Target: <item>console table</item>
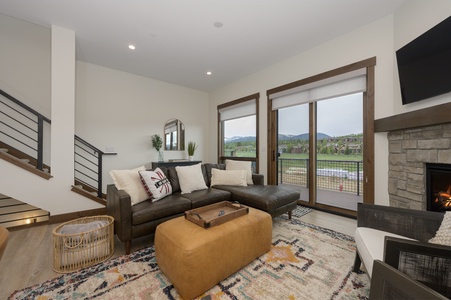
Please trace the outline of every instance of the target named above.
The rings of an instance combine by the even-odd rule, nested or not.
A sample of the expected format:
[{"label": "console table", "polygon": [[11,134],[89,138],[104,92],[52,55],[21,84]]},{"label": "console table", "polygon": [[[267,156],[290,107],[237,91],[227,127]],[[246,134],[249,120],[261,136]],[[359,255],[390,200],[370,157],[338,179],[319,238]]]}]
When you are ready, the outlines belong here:
[{"label": "console table", "polygon": [[182,166],[186,166],[193,165],[201,163],[201,161],[164,161],[162,162],[152,162],[152,169],[154,169],[158,167],[164,167],[168,168],[169,167]]}]

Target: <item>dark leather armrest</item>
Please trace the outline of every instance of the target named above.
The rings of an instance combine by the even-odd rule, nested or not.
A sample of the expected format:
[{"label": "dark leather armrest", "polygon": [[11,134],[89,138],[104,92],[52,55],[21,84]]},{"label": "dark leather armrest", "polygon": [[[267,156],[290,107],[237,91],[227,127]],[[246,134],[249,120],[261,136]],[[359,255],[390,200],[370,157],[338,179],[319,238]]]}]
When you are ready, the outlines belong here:
[{"label": "dark leather armrest", "polygon": [[252,178],[254,185],[264,185],[264,175],[262,174],[252,174]]},{"label": "dark leather armrest", "polygon": [[357,220],[357,227],[366,227],[393,233],[421,241],[426,242],[430,239],[435,236],[436,232],[439,228],[443,219],[444,214],[430,211],[423,211],[393,207],[360,203],[358,203]]},{"label": "dark leather armrest", "polygon": [[130,196],[126,192],[122,190],[118,190],[114,184],[107,186],[107,214],[114,218],[114,225],[115,232],[120,240],[123,241],[130,240],[132,237],[131,226],[132,222],[131,217],[132,216],[131,209],[131,200]]}]

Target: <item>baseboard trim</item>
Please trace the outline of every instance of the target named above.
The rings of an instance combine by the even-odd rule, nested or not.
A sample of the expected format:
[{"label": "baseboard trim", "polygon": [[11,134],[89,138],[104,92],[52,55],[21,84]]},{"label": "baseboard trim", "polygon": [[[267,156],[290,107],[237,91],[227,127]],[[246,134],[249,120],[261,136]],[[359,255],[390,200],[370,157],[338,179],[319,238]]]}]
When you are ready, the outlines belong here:
[{"label": "baseboard trim", "polygon": [[78,218],[91,216],[104,215],[106,214],[106,208],[101,208],[97,209],[87,210],[83,211],[73,212],[65,214],[54,215],[49,217],[49,224],[53,224],[65,222],[73,220]]}]

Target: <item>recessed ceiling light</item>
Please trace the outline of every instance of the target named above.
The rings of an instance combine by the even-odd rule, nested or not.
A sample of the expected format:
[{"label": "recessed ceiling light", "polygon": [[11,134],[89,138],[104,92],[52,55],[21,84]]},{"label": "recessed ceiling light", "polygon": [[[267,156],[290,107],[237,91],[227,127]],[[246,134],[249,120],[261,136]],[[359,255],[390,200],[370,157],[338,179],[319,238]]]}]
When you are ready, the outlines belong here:
[{"label": "recessed ceiling light", "polygon": [[205,74],[210,75],[212,75],[212,73],[213,72],[209,71]]},{"label": "recessed ceiling light", "polygon": [[135,50],[135,46],[130,44],[128,47],[129,49],[134,50]]}]

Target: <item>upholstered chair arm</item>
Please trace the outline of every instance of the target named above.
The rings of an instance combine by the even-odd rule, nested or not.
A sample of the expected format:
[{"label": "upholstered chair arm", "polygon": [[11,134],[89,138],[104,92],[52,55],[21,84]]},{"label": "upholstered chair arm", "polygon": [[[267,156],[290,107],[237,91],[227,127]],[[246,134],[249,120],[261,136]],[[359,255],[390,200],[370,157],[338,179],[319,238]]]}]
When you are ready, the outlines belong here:
[{"label": "upholstered chair arm", "polygon": [[132,217],[131,208],[131,199],[129,194],[122,190],[118,190],[114,184],[107,186],[107,214],[114,218],[114,226],[115,232],[120,240],[123,241],[131,240],[132,236],[131,223],[132,225],[131,215]]},{"label": "upholstered chair arm", "polygon": [[443,214],[429,211],[423,211],[386,206],[358,203],[357,224],[358,227],[367,227],[400,235],[421,241],[426,242],[434,236],[439,228],[443,219]]},{"label": "upholstered chair arm", "polygon": [[403,297],[403,299],[416,299],[443,300],[448,298],[440,294],[405,274],[385,263],[379,260],[375,260],[371,280],[369,298],[371,300],[385,299],[386,300],[397,300]]},{"label": "upholstered chair arm", "polygon": [[425,285],[445,296],[451,299],[451,246],[440,245],[438,244],[421,242],[391,237],[385,237],[384,256],[384,262],[396,269],[406,274]]}]

